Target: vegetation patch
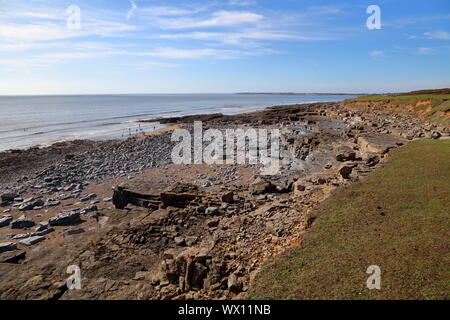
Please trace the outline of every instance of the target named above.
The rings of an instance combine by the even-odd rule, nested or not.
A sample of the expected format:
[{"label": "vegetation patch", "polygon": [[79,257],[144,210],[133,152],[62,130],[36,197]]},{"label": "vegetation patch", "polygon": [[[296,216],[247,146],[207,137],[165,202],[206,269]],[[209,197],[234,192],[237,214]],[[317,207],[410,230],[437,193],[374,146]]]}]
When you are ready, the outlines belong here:
[{"label": "vegetation patch", "polygon": [[[317,212],[318,217],[312,227],[306,234],[299,247],[293,248],[268,262],[256,278],[249,298],[256,299],[450,299],[450,293],[450,218],[450,140],[420,140],[393,151],[391,160],[382,168],[363,180],[338,190]],[[381,267],[381,290],[368,290],[366,281],[369,276],[366,271],[371,264]]]}]

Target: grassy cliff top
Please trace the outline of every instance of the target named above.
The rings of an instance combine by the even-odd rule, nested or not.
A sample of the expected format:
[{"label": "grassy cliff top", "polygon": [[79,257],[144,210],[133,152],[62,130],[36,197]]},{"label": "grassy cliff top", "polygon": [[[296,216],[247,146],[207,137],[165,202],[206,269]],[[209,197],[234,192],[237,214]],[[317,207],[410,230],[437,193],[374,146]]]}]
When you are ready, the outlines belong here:
[{"label": "grassy cliff top", "polygon": [[[250,296],[254,299],[450,299],[450,257],[449,253],[450,227],[450,140],[420,140],[393,151],[391,160],[381,169],[359,182],[338,190],[322,207],[317,213],[318,217],[311,229],[307,231],[301,246],[291,249],[267,263],[257,277]],[[381,290],[370,290],[366,288],[367,268],[375,264],[381,268]]]}]

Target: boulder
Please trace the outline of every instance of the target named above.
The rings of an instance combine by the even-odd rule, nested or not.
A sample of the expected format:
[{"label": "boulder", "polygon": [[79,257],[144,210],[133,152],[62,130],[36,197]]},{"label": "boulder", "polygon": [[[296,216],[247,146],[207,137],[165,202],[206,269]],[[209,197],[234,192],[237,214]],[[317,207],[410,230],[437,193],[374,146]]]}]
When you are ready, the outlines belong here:
[{"label": "boulder", "polygon": [[49,219],[49,222],[48,220],[50,226],[63,226],[72,225],[80,222],[81,221],[80,217],[80,213],[79,210],[72,210],[68,211],[64,211],[57,215]]},{"label": "boulder", "polygon": [[353,167],[348,165],[344,165],[339,168],[338,172],[341,177],[345,179],[350,179],[350,174],[352,173]]},{"label": "boulder", "polygon": [[243,287],[243,286],[242,282],[239,281],[237,276],[233,273],[228,278],[227,284],[228,286],[228,290],[231,292],[236,294],[241,292]]},{"label": "boulder", "polygon": [[12,251],[8,251],[0,254],[0,263],[17,263],[24,259],[25,259],[26,252],[23,250],[14,250]]},{"label": "boulder", "polygon": [[9,225],[13,219],[11,216],[4,216],[4,217],[0,219],[0,227],[4,227]]},{"label": "boulder", "polygon": [[340,149],[336,155],[336,160],[342,162],[353,160],[357,159],[356,158],[356,153],[352,150],[350,148],[346,149]]},{"label": "boulder", "polygon": [[90,194],[89,194],[81,198],[80,199],[81,202],[85,202],[96,198],[97,196],[96,194],[92,193]]},{"label": "boulder", "polygon": [[16,194],[12,193],[4,193],[6,194],[2,194],[1,197],[0,196],[2,202],[13,202],[14,200],[17,196]]},{"label": "boulder", "polygon": [[35,225],[34,221],[28,218],[26,218],[23,214],[21,217],[16,220],[11,222],[9,226],[13,229],[21,229],[30,228],[34,226]]},{"label": "boulder", "polygon": [[0,243],[0,253],[6,252],[8,251],[12,251],[17,249],[17,245],[15,243],[11,242],[7,242],[3,243]]},{"label": "boulder", "polygon": [[44,236],[33,236],[31,237],[30,237],[20,241],[19,243],[26,246],[31,246],[40,242],[46,239],[45,238]]},{"label": "boulder", "polygon": [[233,203],[234,201],[234,194],[233,192],[229,192],[224,194],[223,194],[221,198],[222,202],[229,203]]},{"label": "boulder", "polygon": [[368,134],[359,137],[357,141],[358,144],[362,153],[372,153],[383,154],[387,153],[390,149],[395,148],[405,143],[405,140],[399,137],[393,135],[387,134]]},{"label": "boulder", "polygon": [[81,228],[77,228],[79,229],[75,229],[69,230],[63,233],[63,237],[66,238],[66,237],[82,233],[86,232],[85,231],[85,230]]},{"label": "boulder", "polygon": [[276,186],[271,183],[270,181],[266,181],[262,179],[258,178],[249,186],[249,191],[250,191],[252,195],[257,195],[267,193],[275,192],[276,190]]},{"label": "boulder", "polygon": [[209,207],[205,210],[205,214],[210,215],[214,215],[218,213],[219,213],[219,208],[217,207]]}]

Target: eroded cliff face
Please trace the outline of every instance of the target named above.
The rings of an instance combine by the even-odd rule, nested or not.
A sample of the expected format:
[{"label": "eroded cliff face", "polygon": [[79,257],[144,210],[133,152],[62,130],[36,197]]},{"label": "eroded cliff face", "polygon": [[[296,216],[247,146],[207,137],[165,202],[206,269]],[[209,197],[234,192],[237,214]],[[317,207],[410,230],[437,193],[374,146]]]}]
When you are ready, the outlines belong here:
[{"label": "eroded cliff face", "polygon": [[348,100],[343,102],[342,104],[349,108],[357,110],[363,110],[369,112],[372,110],[374,111],[395,113],[404,114],[417,117],[425,121],[430,122],[449,127],[450,125],[450,100],[438,99],[422,99],[400,100],[393,98],[392,99],[380,100],[370,100],[366,101]]}]

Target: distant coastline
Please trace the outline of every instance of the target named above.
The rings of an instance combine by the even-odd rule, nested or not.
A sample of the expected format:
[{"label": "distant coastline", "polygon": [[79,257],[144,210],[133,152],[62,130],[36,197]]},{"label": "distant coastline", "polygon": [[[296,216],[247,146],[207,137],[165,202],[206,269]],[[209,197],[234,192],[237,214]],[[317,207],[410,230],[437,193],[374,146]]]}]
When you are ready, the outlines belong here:
[{"label": "distant coastline", "polygon": [[314,96],[365,96],[370,95],[372,94],[364,93],[357,93],[359,94],[351,93],[307,93],[287,92],[239,92],[235,94],[244,95],[293,95]]}]

